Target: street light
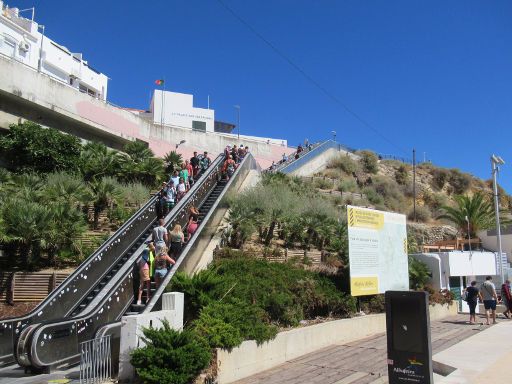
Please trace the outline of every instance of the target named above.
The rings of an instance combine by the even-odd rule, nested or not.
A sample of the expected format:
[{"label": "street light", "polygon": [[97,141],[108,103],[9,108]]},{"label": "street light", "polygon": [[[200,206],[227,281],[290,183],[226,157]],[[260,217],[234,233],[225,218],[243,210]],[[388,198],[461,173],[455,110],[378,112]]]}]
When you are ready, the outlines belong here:
[{"label": "street light", "polygon": [[240,139],[240,106],[238,105],[234,105],[234,108],[237,109],[237,126],[238,138],[238,142]]},{"label": "street light", "polygon": [[175,149],[176,147],[176,151],[177,150],[179,146],[187,142],[185,141],[187,140],[181,140],[178,144],[177,142]]},{"label": "street light", "polygon": [[43,43],[45,32],[45,26],[43,25],[38,25],[38,28],[41,28],[42,30],[41,40],[39,52],[38,71],[39,72],[41,72],[42,64],[42,57],[43,47]]},{"label": "street light", "polygon": [[331,133],[333,136],[333,141],[336,142],[336,133],[337,135],[336,131],[332,130],[334,131],[331,131]]},{"label": "street light", "polygon": [[499,165],[504,165],[505,161],[500,157],[493,154],[491,157],[492,172],[493,182],[494,202],[495,208],[496,224],[497,244],[498,249],[499,265],[500,274],[502,279],[502,284],[504,281],[504,274],[502,258],[502,252],[501,233],[499,211],[499,204],[497,182],[497,174],[499,171]]}]

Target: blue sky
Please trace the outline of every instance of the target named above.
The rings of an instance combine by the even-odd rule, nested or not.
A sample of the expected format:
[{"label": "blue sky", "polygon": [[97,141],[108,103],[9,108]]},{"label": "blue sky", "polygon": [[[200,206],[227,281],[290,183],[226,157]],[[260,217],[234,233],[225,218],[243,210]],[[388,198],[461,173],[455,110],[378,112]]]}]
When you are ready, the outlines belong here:
[{"label": "blue sky", "polygon": [[[109,99],[116,104],[128,107],[147,108],[154,80],[165,76],[167,89],[194,94],[196,107],[206,107],[208,94],[218,120],[236,121],[235,103],[241,106],[241,133],[286,138],[294,146],[307,137],[312,141],[327,139],[335,129],[339,141],[353,148],[370,148],[381,153],[411,158],[412,148],[416,148],[420,161],[424,155],[438,165],[459,168],[484,178],[490,178],[489,155],[495,151],[509,163],[501,168],[500,183],[512,193],[512,155],[510,150],[512,127],[512,1],[456,0],[451,1],[291,0],[222,0],[306,74],[342,103],[334,101],[316,87],[223,7],[218,0],[175,0],[143,2],[127,1],[18,1],[7,2],[21,8],[36,6],[36,20],[45,25],[48,36],[72,50],[82,52],[92,65],[109,76]],[[343,105],[359,116],[363,123],[346,110]]]}]

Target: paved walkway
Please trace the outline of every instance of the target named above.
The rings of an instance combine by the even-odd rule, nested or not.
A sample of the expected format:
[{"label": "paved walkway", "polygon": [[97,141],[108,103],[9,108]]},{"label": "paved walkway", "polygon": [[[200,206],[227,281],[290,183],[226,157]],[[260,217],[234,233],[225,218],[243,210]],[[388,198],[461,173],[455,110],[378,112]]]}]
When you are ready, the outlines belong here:
[{"label": "paved walkway", "polygon": [[[333,345],[293,360],[274,368],[235,382],[237,384],[312,384],[316,383],[329,384],[370,384],[388,383],[386,355],[386,334],[379,334],[368,338],[348,343]],[[466,324],[467,315],[459,315],[431,323],[433,355],[449,348],[456,344],[490,327]]]}]

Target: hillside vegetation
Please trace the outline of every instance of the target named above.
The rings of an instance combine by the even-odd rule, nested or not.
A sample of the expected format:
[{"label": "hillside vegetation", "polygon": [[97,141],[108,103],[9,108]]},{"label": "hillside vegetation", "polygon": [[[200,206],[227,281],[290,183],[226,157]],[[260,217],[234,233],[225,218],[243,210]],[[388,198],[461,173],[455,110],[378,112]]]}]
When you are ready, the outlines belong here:
[{"label": "hillside vegetation", "polygon": [[[402,213],[407,215],[409,220],[413,220],[413,177],[412,166],[395,160],[378,160],[376,153],[367,150],[359,152],[359,159],[346,155],[339,155],[328,162],[326,169],[318,174],[319,178],[314,178],[315,186],[321,189],[333,190],[339,192],[339,197],[336,201],[340,204],[351,204]],[[438,218],[443,214],[443,206],[452,206],[456,204],[456,196],[463,195],[471,196],[478,192],[488,200],[492,199],[492,184],[490,180],[485,181],[454,168],[450,169],[438,167],[430,163],[420,163],[416,169],[416,221],[431,224],[447,224]],[[509,213],[512,206],[512,198],[500,187],[500,206]]]}]

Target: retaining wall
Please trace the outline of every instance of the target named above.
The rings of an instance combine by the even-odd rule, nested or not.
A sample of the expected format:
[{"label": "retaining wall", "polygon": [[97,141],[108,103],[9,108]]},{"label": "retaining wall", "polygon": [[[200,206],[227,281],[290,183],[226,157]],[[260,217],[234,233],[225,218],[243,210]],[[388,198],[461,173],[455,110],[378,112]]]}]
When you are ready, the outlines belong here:
[{"label": "retaining wall", "polygon": [[[337,320],[282,332],[278,334],[276,338],[259,346],[252,340],[246,341],[230,352],[222,349],[217,349],[218,384],[227,384],[282,364],[288,361],[331,345],[345,343],[364,338],[376,334],[385,332],[385,314],[377,314],[353,318]],[[430,319],[433,321],[457,314],[457,305],[446,306],[436,305],[430,307]]]}]

